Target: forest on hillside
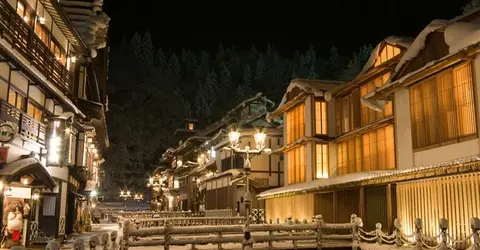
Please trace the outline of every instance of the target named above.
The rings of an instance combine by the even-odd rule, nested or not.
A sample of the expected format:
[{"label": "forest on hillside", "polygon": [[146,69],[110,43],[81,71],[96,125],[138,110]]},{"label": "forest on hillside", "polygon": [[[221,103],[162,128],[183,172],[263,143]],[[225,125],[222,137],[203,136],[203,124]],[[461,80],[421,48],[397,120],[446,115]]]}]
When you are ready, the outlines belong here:
[{"label": "forest on hillside", "polygon": [[196,52],[183,49],[179,54],[154,47],[150,33],[146,32],[141,35],[136,33],[129,39],[124,39],[120,46],[111,48],[109,71],[109,109],[107,120],[111,147],[106,153],[104,167],[105,171],[104,192],[107,197],[115,198],[121,188],[139,192],[145,189],[147,177],[157,166],[162,153],[168,148],[177,144],[173,137],[173,132],[182,125],[183,118],[197,118],[200,122],[199,126],[205,126],[219,119],[229,110],[245,99],[259,92],[263,93],[277,103],[280,101],[291,79],[298,78],[340,80],[350,80],[360,71],[372,51],[372,45],[361,46],[355,54],[346,57],[341,55],[335,47],[330,48],[329,58],[318,57],[313,45],[307,51],[297,52],[288,56],[278,54],[273,44],[266,44],[264,48],[253,47],[248,51],[237,50],[234,46],[226,48],[220,43],[215,54],[210,54],[205,51]]}]

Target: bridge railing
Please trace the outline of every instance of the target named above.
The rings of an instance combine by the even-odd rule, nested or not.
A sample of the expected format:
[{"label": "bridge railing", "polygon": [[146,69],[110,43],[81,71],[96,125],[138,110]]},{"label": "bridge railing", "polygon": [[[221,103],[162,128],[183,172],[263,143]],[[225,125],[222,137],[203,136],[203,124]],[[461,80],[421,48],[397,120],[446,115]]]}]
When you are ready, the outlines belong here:
[{"label": "bridge railing", "polygon": [[[345,223],[326,223],[322,220],[321,216],[317,216],[315,221],[295,224],[291,219],[287,224],[253,224],[246,227],[243,225],[222,225],[214,226],[210,225],[200,226],[174,226],[169,219],[165,220],[165,226],[145,228],[136,228],[129,219],[125,221],[123,229],[123,250],[128,250],[129,247],[150,246],[162,246],[167,250],[172,246],[191,244],[192,249],[196,249],[196,245],[216,244],[218,249],[222,249],[222,244],[230,243],[253,247],[253,244],[263,244],[272,249],[274,243],[280,243],[285,244],[286,241],[291,242],[294,249],[301,248],[318,248],[333,241],[337,246],[341,241],[346,247],[358,243],[357,236],[357,221]],[[330,234],[325,234],[323,230],[333,230],[344,233]]]},{"label": "bridge railing", "polygon": [[131,220],[135,225],[136,228],[144,228],[161,227],[165,225],[167,220],[174,226],[188,226],[211,225],[241,225],[246,223],[246,217],[176,217],[174,218],[163,218],[141,219],[135,219]]},{"label": "bridge railing", "polygon": [[170,246],[191,244],[192,249],[196,249],[195,245],[216,244],[218,249],[222,249],[222,244],[232,243],[241,245],[242,248],[249,247],[262,248],[272,249],[274,244],[284,248],[298,249],[303,248],[344,247],[359,247],[363,249],[380,245],[406,248],[425,249],[452,250],[463,249],[480,250],[480,218],[471,218],[471,232],[468,237],[461,239],[454,239],[448,234],[447,219],[440,219],[440,235],[430,236],[423,233],[423,223],[421,219],[415,219],[414,234],[409,235],[404,233],[398,219],[394,223],[395,229],[391,234],[385,233],[380,223],[376,223],[376,229],[371,231],[364,231],[362,219],[353,214],[348,223],[327,223],[323,221],[322,216],[318,215],[310,222],[289,219],[286,224],[261,224],[245,226],[241,225],[221,225],[213,226],[209,225],[193,226],[174,225],[170,219],[164,219],[163,226],[138,228],[129,220],[125,220],[123,227],[122,249],[126,250],[130,247],[147,246],[162,246],[167,250]]},{"label": "bridge railing", "polygon": [[135,218],[133,219],[142,218],[166,218],[185,217],[191,217],[193,212],[189,211],[178,211],[158,212],[147,211],[141,212],[132,212],[120,211],[122,212],[118,212],[118,215],[123,217],[124,218]]}]

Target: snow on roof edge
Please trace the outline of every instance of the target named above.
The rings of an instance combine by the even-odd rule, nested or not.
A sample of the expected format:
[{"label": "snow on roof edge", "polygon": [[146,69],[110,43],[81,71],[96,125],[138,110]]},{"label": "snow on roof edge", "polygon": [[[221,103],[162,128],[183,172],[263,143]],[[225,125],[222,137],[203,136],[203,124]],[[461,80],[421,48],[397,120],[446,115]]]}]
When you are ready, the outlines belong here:
[{"label": "snow on roof edge", "polygon": [[[407,50],[404,54],[395,68],[394,72],[396,73],[400,71],[400,70],[405,64],[413,59],[422,51],[425,46],[425,41],[428,35],[433,32],[446,26],[452,22],[450,20],[440,19],[434,19],[425,27],[415,39],[411,46]],[[396,74],[392,74],[392,76],[394,75]]]}]

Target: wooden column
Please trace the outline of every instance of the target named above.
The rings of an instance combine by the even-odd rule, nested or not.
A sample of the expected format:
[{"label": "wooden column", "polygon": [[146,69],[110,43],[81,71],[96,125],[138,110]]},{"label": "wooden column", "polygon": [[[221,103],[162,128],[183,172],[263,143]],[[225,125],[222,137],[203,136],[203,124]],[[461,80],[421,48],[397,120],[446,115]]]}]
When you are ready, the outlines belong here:
[{"label": "wooden column", "polygon": [[365,196],[365,189],[364,187],[360,187],[359,192],[359,213],[361,214],[357,215],[364,221],[366,221],[366,213]]},{"label": "wooden column", "polygon": [[387,184],[386,187],[386,194],[387,212],[387,228],[388,232],[391,232],[393,227],[393,213],[392,192],[392,188],[391,184]]},{"label": "wooden column", "polygon": [[338,212],[337,214],[338,205],[338,202],[337,191],[333,191],[333,214],[332,218],[333,216],[333,222],[331,223],[336,223],[337,221]]}]

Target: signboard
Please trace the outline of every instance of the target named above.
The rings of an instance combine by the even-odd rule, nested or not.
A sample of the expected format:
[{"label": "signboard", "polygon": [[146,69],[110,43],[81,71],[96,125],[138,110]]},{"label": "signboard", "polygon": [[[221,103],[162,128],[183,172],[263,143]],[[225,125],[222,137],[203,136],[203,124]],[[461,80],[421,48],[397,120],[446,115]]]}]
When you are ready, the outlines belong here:
[{"label": "signboard", "polygon": [[9,148],[7,147],[0,147],[0,165],[6,164],[7,162]]},{"label": "signboard", "polygon": [[8,143],[12,141],[14,139],[16,131],[12,125],[7,123],[2,123],[4,124],[0,124],[0,142],[3,143]]},{"label": "signboard", "polygon": [[60,167],[64,166],[65,156],[69,154],[64,151],[69,150],[69,141],[66,140],[66,135],[68,131],[68,126],[66,120],[62,119],[51,119],[48,124],[47,135],[47,166],[55,166]]}]

